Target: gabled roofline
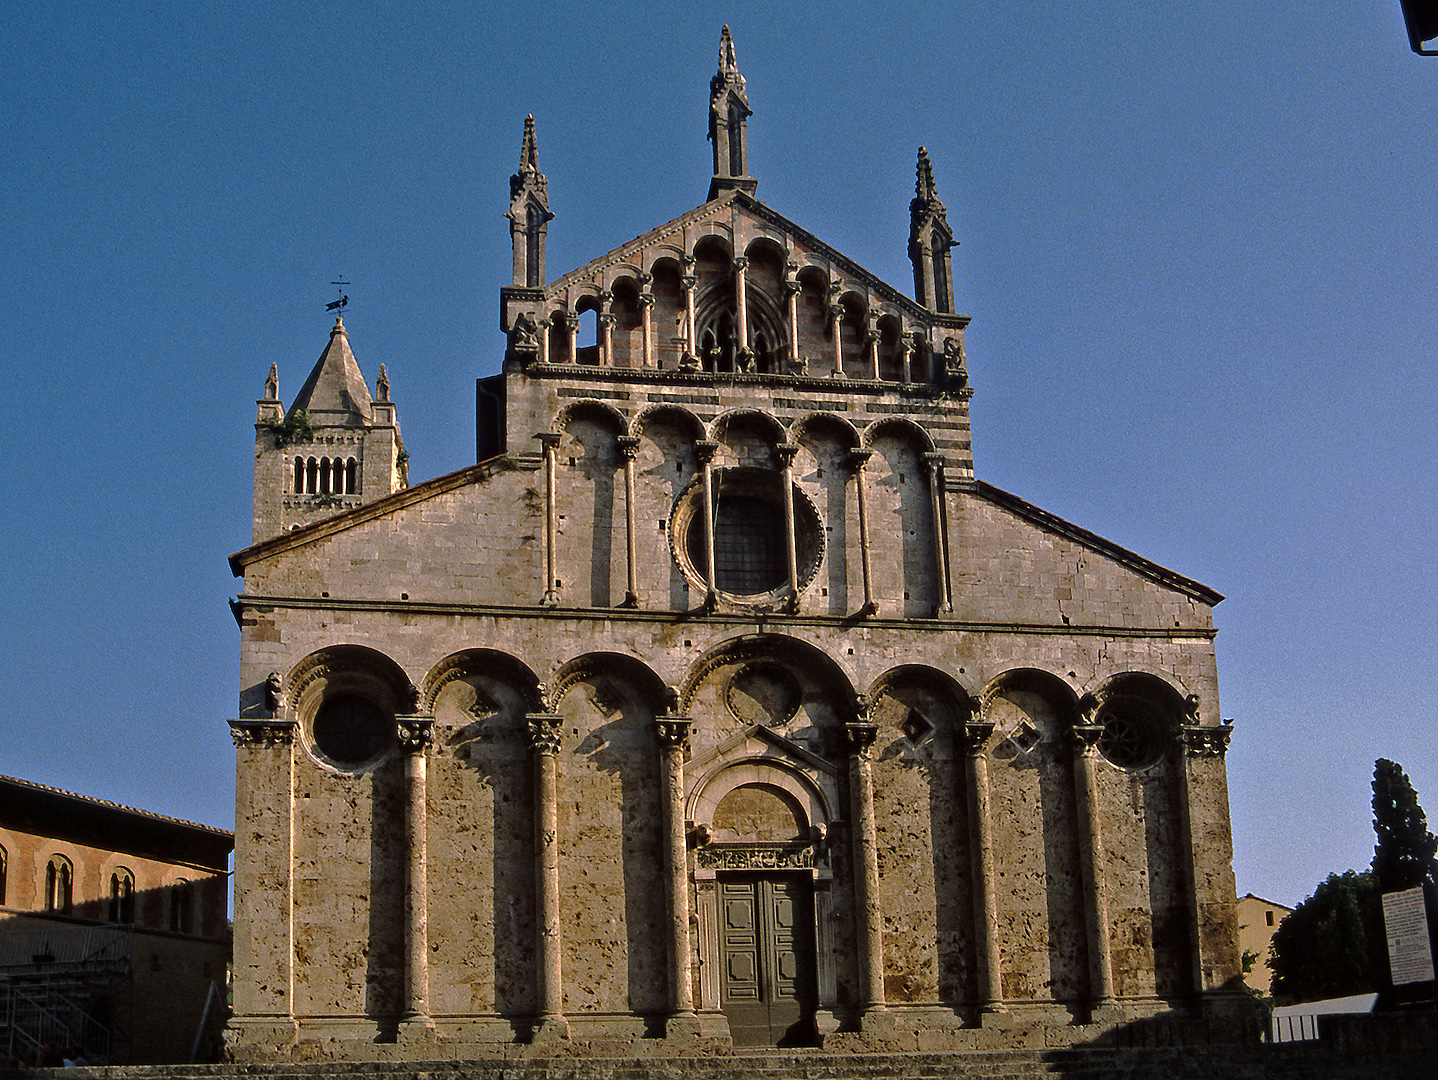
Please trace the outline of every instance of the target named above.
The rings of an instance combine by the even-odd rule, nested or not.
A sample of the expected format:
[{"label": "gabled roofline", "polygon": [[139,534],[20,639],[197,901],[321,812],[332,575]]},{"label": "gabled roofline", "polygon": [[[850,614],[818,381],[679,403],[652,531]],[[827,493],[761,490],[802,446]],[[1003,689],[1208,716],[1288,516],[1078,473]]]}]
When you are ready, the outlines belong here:
[{"label": "gabled roofline", "polygon": [[382,498],[255,544],[229,556],[228,562],[234,576],[243,576],[245,568],[251,564],[331,536],[398,510],[458,489],[499,472],[521,467],[518,455],[504,453],[458,470],[400,490]]},{"label": "gabled roofline", "polygon": [[1238,898],[1238,903],[1247,900],[1254,900],[1271,907],[1284,910],[1290,913],[1296,909],[1285,904],[1267,899],[1252,893],[1248,893]]},{"label": "gabled roofline", "polygon": [[546,291],[592,280],[596,270],[625,261],[624,256],[641,249],[662,233],[669,233],[709,216],[720,207],[732,203],[789,232],[851,276],[879,292],[886,293],[912,316],[935,324],[965,328],[971,320],[969,316],[931,311],[791,220],[738,188],[722,192],[718,197],[665,222],[564,274],[544,287]]},{"label": "gabled roofline", "polygon": [[1213,607],[1224,599],[1223,595],[1199,582],[1168,569],[1090,531],[1065,520],[987,482],[978,480],[973,489],[982,498],[1028,520],[1041,528],[1093,549],[1152,580],[1186,594]]}]

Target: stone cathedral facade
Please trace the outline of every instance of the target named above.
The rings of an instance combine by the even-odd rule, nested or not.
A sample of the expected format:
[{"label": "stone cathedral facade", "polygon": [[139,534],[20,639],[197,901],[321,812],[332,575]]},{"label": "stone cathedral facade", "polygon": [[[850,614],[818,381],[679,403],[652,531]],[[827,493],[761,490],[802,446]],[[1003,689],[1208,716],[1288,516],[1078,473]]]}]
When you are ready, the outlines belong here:
[{"label": "stone cathedral facade", "polygon": [[746,142],[751,106],[726,27],[709,97],[714,173],[705,203],[557,278],[545,271],[550,202],[530,119],[510,191],[514,283],[500,291],[503,373],[478,381],[478,464],[413,484],[384,368],[371,394],[341,322],[288,410],[273,369],[257,411],[253,545],[233,556],[242,644],[237,780],[233,1053],[243,1059],[689,1053],[766,1045],[922,1049],[1073,1044],[1156,1015],[1213,1019],[1234,1007],[1239,976],[1228,803],[1211,612],[1220,595],[976,478],[971,450],[964,315],[956,313],[951,231],[927,155],[920,149],[909,243],[915,294],[890,286],[758,200]]}]

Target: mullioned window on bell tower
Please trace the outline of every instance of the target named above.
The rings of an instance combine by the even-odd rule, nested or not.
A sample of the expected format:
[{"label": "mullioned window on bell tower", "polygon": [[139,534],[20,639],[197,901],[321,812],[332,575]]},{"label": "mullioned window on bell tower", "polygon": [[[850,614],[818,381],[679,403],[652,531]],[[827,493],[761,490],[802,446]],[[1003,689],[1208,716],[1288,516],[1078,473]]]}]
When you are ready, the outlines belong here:
[{"label": "mullioned window on bell tower", "polygon": [[293,490],[296,494],[351,495],[359,493],[357,458],[312,458],[296,457],[294,461]]}]

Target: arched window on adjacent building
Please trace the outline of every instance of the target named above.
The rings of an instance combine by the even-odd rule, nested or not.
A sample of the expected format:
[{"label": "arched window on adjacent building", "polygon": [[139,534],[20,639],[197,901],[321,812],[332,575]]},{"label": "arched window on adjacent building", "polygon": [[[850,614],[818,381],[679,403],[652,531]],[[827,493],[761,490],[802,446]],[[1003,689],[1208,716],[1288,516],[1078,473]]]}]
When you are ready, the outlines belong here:
[{"label": "arched window on adjacent building", "polygon": [[45,900],[45,910],[67,914],[71,911],[73,902],[73,871],[70,861],[63,856],[56,854],[51,857],[46,867],[44,896]]},{"label": "arched window on adjacent building", "polygon": [[193,918],[194,892],[192,883],[184,879],[175,881],[170,890],[170,912],[169,927],[172,932],[188,934],[193,932]]},{"label": "arched window on adjacent building", "polygon": [[125,924],[134,923],[134,876],[127,868],[116,868],[111,875],[109,885],[109,922]]}]

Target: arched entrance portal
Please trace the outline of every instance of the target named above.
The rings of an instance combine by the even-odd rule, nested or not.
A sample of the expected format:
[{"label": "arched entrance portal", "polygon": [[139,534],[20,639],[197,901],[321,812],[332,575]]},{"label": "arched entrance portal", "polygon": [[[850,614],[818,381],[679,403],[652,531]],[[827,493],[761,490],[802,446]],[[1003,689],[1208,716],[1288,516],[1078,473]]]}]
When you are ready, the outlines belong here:
[{"label": "arched entrance portal", "polygon": [[833,943],[829,923],[831,878],[827,843],[837,792],[832,766],[768,730],[755,726],[694,763],[696,779],[690,793],[690,816],[700,836],[694,862],[701,950],[701,1007],[723,1010],[736,1046],[813,1046],[832,1013],[835,994]]}]

